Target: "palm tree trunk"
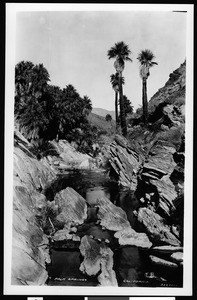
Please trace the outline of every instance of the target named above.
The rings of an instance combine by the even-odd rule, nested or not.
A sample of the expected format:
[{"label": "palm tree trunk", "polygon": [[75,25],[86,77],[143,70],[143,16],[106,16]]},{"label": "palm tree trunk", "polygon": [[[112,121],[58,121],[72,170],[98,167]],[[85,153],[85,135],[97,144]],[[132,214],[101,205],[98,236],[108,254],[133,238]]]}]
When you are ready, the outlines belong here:
[{"label": "palm tree trunk", "polygon": [[123,96],[122,83],[121,77],[122,77],[120,73],[119,75],[119,85],[120,101],[120,119],[122,132],[123,136],[127,137],[127,129],[126,120],[125,113],[124,100]]},{"label": "palm tree trunk", "polygon": [[143,114],[144,124],[147,125],[148,119],[148,108],[147,93],[147,82],[146,78],[143,78],[142,93],[143,110]]},{"label": "palm tree trunk", "polygon": [[118,118],[118,93],[119,92],[115,91],[115,112],[116,124],[116,128],[117,130],[119,125]]}]

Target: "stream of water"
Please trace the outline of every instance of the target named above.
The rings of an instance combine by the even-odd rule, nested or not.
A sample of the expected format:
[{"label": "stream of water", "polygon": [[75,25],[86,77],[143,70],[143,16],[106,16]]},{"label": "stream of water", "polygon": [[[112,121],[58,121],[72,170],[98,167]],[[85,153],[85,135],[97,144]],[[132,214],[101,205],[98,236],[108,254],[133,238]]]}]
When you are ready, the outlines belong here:
[{"label": "stream of water", "polygon": [[[143,229],[132,212],[140,206],[140,204],[133,191],[120,188],[115,180],[110,179],[106,173],[101,171],[70,171],[65,174],[60,176],[56,182],[46,191],[46,196],[49,200],[53,200],[55,194],[66,187],[72,187],[87,200],[90,201],[96,197],[105,196],[116,205],[121,207],[126,213],[132,228],[139,232],[143,232]],[[136,247],[128,246],[117,248],[114,252],[114,268],[119,286],[132,287],[180,287],[182,286],[182,274],[157,267],[150,264],[148,257],[150,250],[143,250]],[[79,269],[81,263],[83,259],[78,249],[53,249],[51,252],[51,263],[48,267],[49,278],[48,285],[95,286],[98,284],[97,279],[83,274]],[[113,234],[107,230],[103,231],[100,226],[93,223],[82,226],[79,235],[94,234],[101,235],[110,240],[114,239]],[[154,278],[150,278],[149,273],[154,272]]]}]

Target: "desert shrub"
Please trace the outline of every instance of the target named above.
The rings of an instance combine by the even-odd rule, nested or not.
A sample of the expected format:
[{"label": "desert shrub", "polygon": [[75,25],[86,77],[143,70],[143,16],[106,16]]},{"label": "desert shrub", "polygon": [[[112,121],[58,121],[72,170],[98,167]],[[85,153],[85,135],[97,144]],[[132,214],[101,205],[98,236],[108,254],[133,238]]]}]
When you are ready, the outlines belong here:
[{"label": "desert shrub", "polygon": [[38,158],[36,159],[40,159],[47,156],[59,156],[59,154],[56,149],[54,145],[53,145],[48,141],[40,139],[33,144],[31,145],[33,146],[28,149]]}]

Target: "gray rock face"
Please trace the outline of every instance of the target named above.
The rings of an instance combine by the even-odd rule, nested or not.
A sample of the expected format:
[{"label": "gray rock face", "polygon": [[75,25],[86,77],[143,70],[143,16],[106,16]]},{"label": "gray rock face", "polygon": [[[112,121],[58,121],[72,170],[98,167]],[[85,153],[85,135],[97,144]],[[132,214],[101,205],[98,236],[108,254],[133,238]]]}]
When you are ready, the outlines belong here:
[{"label": "gray rock face", "polygon": [[23,187],[16,186],[14,189],[13,219],[13,229],[12,252],[12,278],[11,283],[14,285],[40,285],[44,284],[48,276],[45,267],[45,263],[50,260],[48,250],[43,248],[43,244],[48,247],[48,240],[41,229],[37,220],[35,213],[32,213],[33,209],[35,212],[35,206],[31,198],[28,194],[28,190]]},{"label": "gray rock face", "polygon": [[49,165],[44,165],[35,158],[28,155],[19,147],[15,147],[14,152],[14,175],[16,179],[17,182],[21,181],[22,185],[26,186],[30,192],[31,191],[40,189],[44,189],[55,177],[55,174],[51,169]]},{"label": "gray rock face", "polygon": [[53,156],[55,157],[48,156],[48,160],[51,166],[55,168],[56,170],[61,172],[62,171],[71,169],[92,169],[96,168],[96,162],[92,157],[87,154],[80,153],[80,152],[76,150],[76,148],[67,141],[65,140],[59,140],[59,142],[57,142],[53,140],[51,143],[56,150],[58,156]]},{"label": "gray rock face", "polygon": [[174,170],[176,163],[174,162],[173,155],[176,151],[175,147],[165,146],[157,143],[151,147],[150,151],[151,155],[148,156],[147,161],[143,166],[143,169],[141,174],[142,178],[145,178],[151,185],[155,187],[158,193],[159,197],[159,205],[160,209],[164,211],[168,215],[170,215],[171,209],[175,208],[174,207],[173,200],[175,200],[177,196],[177,193],[173,184],[170,178],[171,175]]},{"label": "gray rock face", "polygon": [[156,242],[162,242],[165,244],[175,246],[180,246],[180,242],[175,235],[171,233],[170,228],[169,226],[165,225],[164,220],[162,217],[153,211],[147,208],[140,208],[137,215],[138,219],[138,221],[142,223],[145,227],[148,235],[152,241]]},{"label": "gray rock face", "polygon": [[118,286],[115,273],[113,269],[113,253],[110,248],[106,247],[105,245],[99,244],[89,236],[84,236],[81,240],[80,251],[84,258],[83,262],[81,263],[80,270],[90,276],[94,276],[101,272],[98,277],[99,285],[104,286]]},{"label": "gray rock face", "polygon": [[160,103],[166,102],[170,104],[174,104],[176,100],[176,102],[179,106],[184,102],[185,98],[185,93],[186,73],[186,62],[184,62],[179,68],[172,73],[170,74],[169,79],[166,83],[165,86],[158,90],[158,92],[150,99],[149,104],[149,113],[153,113],[153,112]]},{"label": "gray rock face", "polygon": [[87,207],[86,200],[73,189],[69,187],[66,188],[55,195],[54,199],[55,203],[58,207],[58,214],[56,218],[57,220],[65,225],[66,224],[70,224],[77,225],[82,224],[87,217]]},{"label": "gray rock face", "polygon": [[140,168],[142,161],[141,157],[140,156],[135,150],[130,147],[127,140],[122,137],[117,135],[114,142],[111,144],[110,149],[110,162],[112,167],[119,177],[119,183],[123,186],[128,187],[133,190],[135,190],[137,186],[137,174]]},{"label": "gray rock face", "polygon": [[50,258],[48,250],[48,239],[41,228],[40,221],[42,222],[46,209],[46,197],[37,190],[43,189],[55,178],[55,174],[48,165],[43,165],[40,161],[39,163],[29,150],[29,142],[16,131],[15,136],[14,163],[14,172],[13,185],[14,183],[13,212],[12,249],[12,257],[11,284],[16,285],[43,285],[45,282],[48,276],[46,269],[46,262],[50,262]]}]

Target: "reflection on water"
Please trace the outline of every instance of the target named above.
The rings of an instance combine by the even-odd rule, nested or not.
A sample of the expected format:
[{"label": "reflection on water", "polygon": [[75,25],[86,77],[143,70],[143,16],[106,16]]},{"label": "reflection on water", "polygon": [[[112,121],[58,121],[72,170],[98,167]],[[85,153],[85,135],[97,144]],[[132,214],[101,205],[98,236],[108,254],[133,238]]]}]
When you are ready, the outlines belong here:
[{"label": "reflection on water", "polygon": [[[148,256],[151,250],[143,250],[136,247],[129,246],[117,248],[116,246],[117,242],[113,235],[114,233],[100,227],[92,217],[89,221],[79,226],[77,234],[81,237],[86,234],[100,239],[104,238],[109,240],[112,246],[114,253],[114,266],[119,286],[141,287],[152,286],[152,287],[163,286],[177,287],[182,286],[182,273],[178,273],[152,266],[149,261]],[[83,196],[93,207],[96,202],[96,198],[106,197],[116,205],[121,207],[126,213],[132,228],[139,232],[143,232],[142,225],[138,223],[133,211],[137,209],[140,204],[133,191],[126,189],[121,189],[118,185],[116,181],[110,179],[104,172],[86,171],[74,171],[61,176],[50,188],[46,190],[46,195],[49,200],[53,200],[55,194],[66,187],[71,187]],[[94,286],[98,283],[96,279],[86,276],[78,270],[82,261],[79,250],[65,251],[52,250],[52,263],[49,267],[49,272],[51,279],[48,284],[51,285],[73,285]]]},{"label": "reflection on water", "polygon": [[93,192],[97,190],[97,192],[107,197],[114,203],[118,196],[119,190],[118,185],[116,181],[110,179],[108,175],[103,171],[99,171],[85,170],[81,171],[75,170],[76,171],[71,171],[59,176],[59,177],[50,187],[45,190],[45,194],[48,200],[53,200],[55,194],[69,186],[73,188],[85,198],[87,193],[92,191]]},{"label": "reflection on water", "polygon": [[86,197],[85,197],[87,201],[91,206],[96,205],[97,201],[98,198],[107,197],[105,198],[111,199],[111,195],[108,187],[96,186],[97,187],[87,188],[86,191]]},{"label": "reflection on water", "polygon": [[78,286],[97,286],[98,282],[96,278],[85,276],[79,269],[82,260],[80,255],[80,251],[73,250],[52,250],[51,253],[51,264],[48,268],[49,278],[48,285],[55,285]]}]

